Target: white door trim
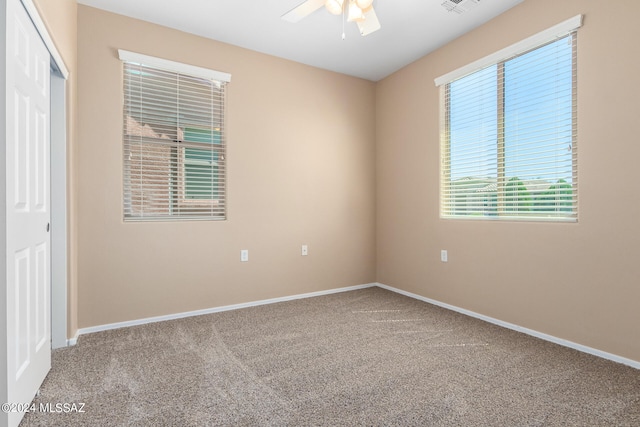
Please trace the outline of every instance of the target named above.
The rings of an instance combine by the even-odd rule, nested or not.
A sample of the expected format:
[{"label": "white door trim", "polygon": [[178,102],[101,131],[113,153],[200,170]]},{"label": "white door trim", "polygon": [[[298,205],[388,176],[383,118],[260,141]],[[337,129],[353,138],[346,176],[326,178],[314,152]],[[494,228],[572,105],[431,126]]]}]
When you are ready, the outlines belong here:
[{"label": "white door trim", "polygon": [[68,346],[67,333],[67,287],[68,283],[67,266],[67,180],[66,161],[67,151],[66,124],[65,79],[61,76],[52,72],[50,84],[51,89],[50,128],[51,158],[50,156],[51,210],[51,328],[52,349]]},{"label": "white door trim", "polygon": [[[6,207],[7,203],[6,178],[6,174],[4,171],[4,165],[6,165],[6,142],[4,136],[0,140],[0,165],[2,165],[3,173],[0,173],[0,279],[4,283],[7,273],[7,253],[6,249],[7,241],[7,232]],[[0,293],[0,312],[4,314],[0,316],[0,403],[5,403],[8,399],[8,391],[7,387],[8,381],[7,365],[8,365],[6,348],[8,341],[6,312],[7,302],[6,284]],[[0,33],[0,99],[6,100],[6,47],[7,39],[5,30]],[[0,102],[0,135],[6,135],[6,125],[7,119],[6,102]],[[0,21],[5,29],[7,18],[6,3],[3,1],[0,8]],[[8,416],[5,414],[0,414],[0,424],[8,422]]]}]

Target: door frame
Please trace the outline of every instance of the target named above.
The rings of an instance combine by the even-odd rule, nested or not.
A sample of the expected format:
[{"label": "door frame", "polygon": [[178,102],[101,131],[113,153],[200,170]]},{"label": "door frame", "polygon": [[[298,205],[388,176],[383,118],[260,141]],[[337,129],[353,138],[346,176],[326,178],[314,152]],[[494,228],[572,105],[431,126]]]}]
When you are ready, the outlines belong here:
[{"label": "door frame", "polygon": [[62,76],[52,70],[50,81],[50,100],[51,104],[50,113],[50,192],[51,202],[50,206],[51,222],[51,322],[51,341],[52,349],[68,346],[67,329],[68,329],[67,316],[68,287],[67,260],[68,249],[67,242],[67,169],[66,107],[65,96],[66,82]]},{"label": "door frame", "polygon": [[51,104],[50,127],[50,158],[51,236],[51,329],[52,348],[66,347],[69,343],[67,336],[68,321],[67,317],[68,291],[68,251],[67,238],[68,234],[67,219],[67,172],[66,81],[69,75],[67,68],[32,0],[20,0],[45,44],[50,54],[51,64],[50,100]]}]

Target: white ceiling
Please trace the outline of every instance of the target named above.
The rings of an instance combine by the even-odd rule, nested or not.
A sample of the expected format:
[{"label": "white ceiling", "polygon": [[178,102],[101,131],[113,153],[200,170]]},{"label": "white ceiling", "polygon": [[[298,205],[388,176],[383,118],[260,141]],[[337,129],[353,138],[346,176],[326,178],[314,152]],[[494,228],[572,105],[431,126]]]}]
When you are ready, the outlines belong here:
[{"label": "white ceiling", "polygon": [[[477,0],[478,4],[461,14],[447,11],[442,5],[445,0],[373,0],[382,29],[365,37],[360,36],[356,23],[345,23],[346,40],[342,40],[342,17],[332,15],[323,8],[295,24],[284,21],[279,17],[305,0],[77,0],[79,3],[162,25],[245,48],[317,67],[374,81],[379,80],[465,33],[479,26],[524,0]],[[462,0],[461,6],[468,5],[474,0]]]}]

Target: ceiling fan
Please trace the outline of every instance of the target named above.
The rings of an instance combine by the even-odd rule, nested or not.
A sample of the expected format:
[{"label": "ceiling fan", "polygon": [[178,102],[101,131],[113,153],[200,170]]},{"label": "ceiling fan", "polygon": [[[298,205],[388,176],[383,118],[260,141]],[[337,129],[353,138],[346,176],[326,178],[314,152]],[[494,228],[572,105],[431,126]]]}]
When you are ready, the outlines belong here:
[{"label": "ceiling fan", "polygon": [[331,13],[335,15],[347,14],[347,21],[357,23],[361,35],[365,36],[374,32],[381,28],[380,24],[372,4],[374,0],[307,0],[302,3],[288,12],[284,14],[281,18],[286,21],[294,23],[298,22],[323,6]]}]

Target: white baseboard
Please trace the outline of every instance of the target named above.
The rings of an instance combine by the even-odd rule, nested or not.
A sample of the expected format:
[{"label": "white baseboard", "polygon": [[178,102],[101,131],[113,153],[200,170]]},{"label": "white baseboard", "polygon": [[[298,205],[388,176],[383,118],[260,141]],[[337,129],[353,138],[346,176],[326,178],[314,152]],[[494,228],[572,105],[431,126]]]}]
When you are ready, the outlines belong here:
[{"label": "white baseboard", "polygon": [[455,306],[425,297],[380,283],[372,283],[360,285],[295,295],[224,306],[160,316],[102,325],[79,329],[73,338],[66,340],[69,346],[76,345],[79,335],[139,325],[208,314],[240,309],[288,301],[368,288],[375,286],[415,299],[466,315],[472,317],[509,329],[516,331],[560,345],[622,364],[635,368],[640,370],[640,362],[573,342],[497,319]]},{"label": "white baseboard", "polygon": [[386,285],[379,283],[374,284],[381,288],[431,304],[450,310],[472,317],[509,329],[513,330],[563,346],[619,363],[638,369],[640,369],[640,362],[573,342],[540,332],[497,319],[455,306],[405,291]]},{"label": "white baseboard", "polygon": [[69,345],[75,345],[79,336],[86,334],[109,330],[170,320],[202,315],[252,307],[294,300],[338,293],[373,287],[377,285],[374,283],[366,284],[308,293],[263,300],[211,308],[160,316],[152,317],[129,321],[108,324],[84,328],[79,329],[74,338],[68,340]]},{"label": "white baseboard", "polygon": [[68,339],[67,340],[67,346],[73,346],[77,344],[77,342],[79,335],[79,329],[72,338]]}]

